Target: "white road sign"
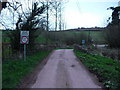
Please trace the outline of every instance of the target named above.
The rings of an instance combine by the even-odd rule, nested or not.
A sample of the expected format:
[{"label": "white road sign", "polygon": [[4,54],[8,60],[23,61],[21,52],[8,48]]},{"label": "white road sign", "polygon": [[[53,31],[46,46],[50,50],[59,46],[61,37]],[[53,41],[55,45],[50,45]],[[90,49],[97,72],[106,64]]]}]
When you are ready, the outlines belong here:
[{"label": "white road sign", "polygon": [[29,31],[21,31],[20,35],[21,33],[20,38],[20,43],[23,44],[28,44],[29,42]]},{"label": "white road sign", "polygon": [[29,36],[29,31],[21,31],[21,35],[24,36]]}]

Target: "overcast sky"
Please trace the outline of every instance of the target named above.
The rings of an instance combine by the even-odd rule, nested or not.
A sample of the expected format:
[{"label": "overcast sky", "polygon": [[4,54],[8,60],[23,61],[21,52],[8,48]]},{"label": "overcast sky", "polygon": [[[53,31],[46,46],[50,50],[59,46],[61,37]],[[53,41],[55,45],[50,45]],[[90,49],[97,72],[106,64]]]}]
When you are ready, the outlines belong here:
[{"label": "overcast sky", "polygon": [[64,17],[65,19],[67,28],[71,28],[84,27],[94,27],[96,26],[101,27],[105,27],[107,24],[107,22],[106,22],[109,16],[110,17],[112,13],[112,10],[107,10],[108,7],[114,7],[118,6],[118,1],[120,0],[68,0],[70,1],[66,4],[65,11],[65,17]]},{"label": "overcast sky", "polygon": [[[66,29],[74,28],[83,27],[96,27],[94,26],[101,27],[105,27],[107,24],[107,19],[111,16],[112,12],[112,10],[107,10],[108,7],[114,7],[118,6],[118,1],[120,0],[67,0],[67,3],[65,3],[63,13],[63,19],[64,17],[63,21],[65,21],[66,27]],[[7,20],[11,20],[11,17],[8,17],[10,14],[8,11],[4,10],[1,12],[2,20],[5,16],[6,18],[7,16]],[[27,6],[28,3],[26,2],[29,0],[25,0],[21,3],[23,3],[23,5]],[[9,26],[10,25],[8,21],[7,23],[8,23],[7,25]],[[1,28],[3,27],[1,26],[0,26]],[[53,1],[55,0],[51,0]],[[2,14],[3,13],[5,14]]]}]

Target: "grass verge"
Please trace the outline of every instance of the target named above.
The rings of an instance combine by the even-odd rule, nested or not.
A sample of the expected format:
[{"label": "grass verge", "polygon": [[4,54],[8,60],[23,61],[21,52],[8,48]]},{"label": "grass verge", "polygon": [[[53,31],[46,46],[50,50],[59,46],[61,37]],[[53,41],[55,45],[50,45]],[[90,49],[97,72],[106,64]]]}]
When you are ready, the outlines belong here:
[{"label": "grass verge", "polygon": [[44,51],[36,53],[31,56],[27,57],[26,61],[22,60],[9,60],[4,62],[2,66],[2,88],[16,88],[16,87],[20,82],[20,81],[23,77],[31,72],[37,64],[43,60],[50,52],[51,51]]},{"label": "grass verge", "polygon": [[75,51],[76,56],[83,62],[85,66],[87,66],[92,73],[96,74],[99,79],[99,81],[103,83],[105,87],[111,89],[116,88],[120,88],[120,61],[111,59],[109,58],[97,55],[95,55],[79,52],[81,51]]}]

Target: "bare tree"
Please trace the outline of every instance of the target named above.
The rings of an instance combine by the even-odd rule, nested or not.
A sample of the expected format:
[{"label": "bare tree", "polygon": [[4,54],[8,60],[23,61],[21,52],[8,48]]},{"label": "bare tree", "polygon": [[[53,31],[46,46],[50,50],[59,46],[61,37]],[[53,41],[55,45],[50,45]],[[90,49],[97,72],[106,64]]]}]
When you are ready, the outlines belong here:
[{"label": "bare tree", "polygon": [[[20,51],[21,48],[23,48],[23,45],[20,45],[20,31],[23,30],[28,30],[30,34],[29,35],[29,45],[26,47],[28,47],[28,51],[30,51],[34,50],[35,43],[35,39],[39,36],[42,30],[44,30],[44,27],[40,26],[43,25],[45,20],[45,16],[43,14],[46,10],[46,5],[44,3],[34,2],[32,5],[32,9],[30,11],[26,11],[26,12],[22,9],[24,8],[23,5],[19,2],[14,2],[9,3],[9,11],[10,9],[13,13],[16,9],[16,13],[14,17],[17,18],[17,21],[14,23],[16,27],[15,30],[9,32],[6,34],[10,37],[12,49],[14,54],[15,52],[16,54],[16,50],[17,52]],[[20,7],[22,8],[17,8]]]},{"label": "bare tree", "polygon": [[64,6],[66,2],[64,1],[60,1],[59,4],[60,2],[58,9],[58,16],[59,26],[59,30],[64,30],[65,26],[65,24],[64,26],[65,22],[63,18],[64,10]]},{"label": "bare tree", "polygon": [[62,5],[60,1],[60,3],[59,7],[60,5],[59,10],[59,29],[61,32],[62,22]]},{"label": "bare tree", "polygon": [[62,1],[54,1],[54,3],[52,3],[53,12],[55,16],[55,30],[60,29],[58,30],[62,30],[63,25],[62,25],[64,22],[62,15],[63,15],[64,4],[68,2],[64,1],[60,0]]},{"label": "bare tree", "polygon": [[58,24],[58,17],[59,13],[58,15],[60,5],[61,3],[61,1],[53,1],[55,2],[50,2],[51,6],[51,10],[55,16],[55,30],[57,30]]}]

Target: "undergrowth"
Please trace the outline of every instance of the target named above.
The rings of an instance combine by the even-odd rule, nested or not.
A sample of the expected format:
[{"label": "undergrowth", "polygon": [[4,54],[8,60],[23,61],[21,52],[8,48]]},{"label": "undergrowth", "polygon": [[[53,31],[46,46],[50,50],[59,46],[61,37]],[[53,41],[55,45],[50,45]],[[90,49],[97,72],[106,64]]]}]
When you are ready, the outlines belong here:
[{"label": "undergrowth", "polygon": [[23,77],[31,72],[37,64],[43,60],[50,52],[51,51],[44,51],[36,53],[35,53],[31,56],[27,57],[26,61],[22,60],[10,60],[3,62],[2,69],[2,88],[16,88],[16,87],[20,82],[20,81]]},{"label": "undergrowth", "polygon": [[119,60],[115,60],[102,56],[90,54],[79,52],[81,51],[75,51],[76,56],[82,61],[85,65],[86,66],[88,67],[90,71],[97,75],[97,78],[98,76],[100,82],[102,82],[105,87],[111,89],[116,88],[120,88],[120,62]]}]

